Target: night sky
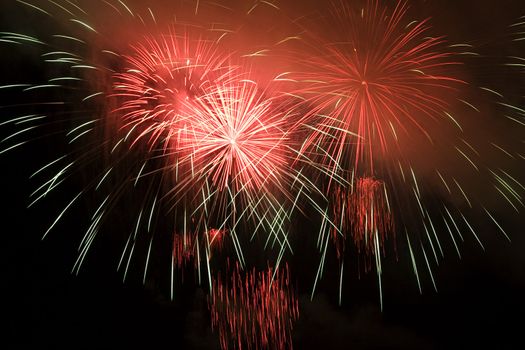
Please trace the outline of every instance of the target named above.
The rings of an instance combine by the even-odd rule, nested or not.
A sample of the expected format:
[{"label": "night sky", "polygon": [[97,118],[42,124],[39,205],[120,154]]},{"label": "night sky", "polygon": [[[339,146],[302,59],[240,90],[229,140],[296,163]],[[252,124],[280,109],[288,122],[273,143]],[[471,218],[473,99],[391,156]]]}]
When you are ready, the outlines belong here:
[{"label": "night sky", "polygon": [[[58,213],[82,185],[83,178],[73,178],[38,205],[28,209],[29,196],[41,183],[28,179],[34,170],[65,152],[66,142],[50,142],[45,138],[35,138],[29,145],[0,155],[1,173],[0,197],[3,203],[0,217],[5,271],[3,275],[4,303],[4,349],[38,348],[43,349],[125,349],[219,349],[218,335],[211,330],[207,300],[207,288],[196,284],[190,272],[176,288],[174,300],[169,300],[169,270],[152,273],[152,278],[143,285],[140,272],[133,273],[125,282],[117,266],[129,221],[125,204],[116,209],[114,219],[104,225],[104,234],[97,238],[79,275],[70,273],[77,256],[78,243],[89,223],[89,203],[73,207],[43,241],[42,236]],[[510,236],[511,243],[492,226],[477,227],[486,250],[484,252],[471,236],[460,243],[461,259],[455,253],[452,243],[444,243],[445,256],[434,270],[438,293],[434,291],[428,275],[422,275],[423,294],[419,292],[404,245],[399,245],[397,254],[388,254],[383,261],[383,310],[380,309],[375,271],[359,274],[357,268],[345,274],[342,306],[338,305],[339,272],[334,256],[327,262],[326,273],[312,301],[310,295],[319,259],[315,249],[315,238],[308,240],[297,238],[298,249],[294,256],[287,257],[299,300],[300,316],[292,331],[294,349],[372,349],[383,348],[406,349],[490,348],[501,349],[523,348],[525,277],[525,242],[523,213],[500,211],[498,218]],[[431,17],[434,31],[446,35],[449,42],[470,42],[483,56],[470,69],[477,72],[474,84],[495,86],[516,105],[524,107],[525,74],[493,67],[510,56],[525,57],[525,44],[508,40],[509,26],[525,13],[525,1],[446,1],[412,1],[409,17],[422,18]],[[0,85],[34,80],[47,75],[38,53],[29,48],[10,51],[11,46],[1,45]],[[3,0],[0,5],[0,31],[16,31],[39,34],[55,30],[44,26],[35,12],[14,1]],[[23,94],[0,89],[0,121],[10,119],[17,106],[28,103]],[[282,1],[282,9],[293,13],[315,13],[322,9],[316,0],[300,2]],[[302,235],[315,237],[318,223],[314,216],[296,223]],[[521,180],[525,171],[523,162],[513,171]],[[1,139],[16,130],[4,127],[0,132]],[[522,128],[509,131],[511,136],[524,135]],[[167,257],[168,250],[157,254],[160,262]],[[160,8],[169,8],[168,1],[158,1]],[[246,254],[257,254],[255,249],[248,249]],[[130,195],[131,201],[140,194]]]}]

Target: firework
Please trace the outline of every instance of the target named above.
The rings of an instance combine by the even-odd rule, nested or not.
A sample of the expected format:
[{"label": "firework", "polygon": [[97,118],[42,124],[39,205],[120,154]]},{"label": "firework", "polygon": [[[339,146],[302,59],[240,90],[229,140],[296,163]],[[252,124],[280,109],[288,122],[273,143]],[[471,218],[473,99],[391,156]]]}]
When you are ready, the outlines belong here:
[{"label": "firework", "polygon": [[240,271],[238,263],[236,264],[229,279],[224,279],[219,275],[214,281],[209,303],[212,317],[212,326],[218,330],[222,349],[287,349],[292,347],[291,331],[294,322],[299,316],[298,302],[294,291],[291,286],[287,265],[274,271],[271,267],[265,271],[259,272],[253,270],[246,272]]},{"label": "firework", "polygon": [[[220,192],[230,189],[234,194],[263,189],[261,193],[270,193],[264,189],[287,179],[281,179],[277,176],[284,173],[288,161],[286,145],[289,137],[286,129],[287,115],[272,105],[272,100],[267,97],[251,82],[240,85],[217,88],[197,100],[197,108],[192,108],[191,115],[184,126],[178,129],[178,135],[174,136],[176,143],[173,152],[181,153],[179,164],[190,161],[194,173],[192,177],[197,183],[202,178],[209,178],[212,186]],[[247,193],[243,204],[250,204],[252,200]],[[281,191],[285,192],[284,186],[280,186]]]},{"label": "firework", "polygon": [[223,249],[224,243],[225,238],[226,240],[227,230],[211,229],[208,232],[209,242],[210,240],[210,246],[215,247],[215,249],[219,250],[219,251]]},{"label": "firework", "polygon": [[[328,211],[322,212],[324,219],[320,233],[319,245],[323,250],[322,261],[326,255],[328,231],[332,232],[340,259],[343,245],[341,237],[351,236],[359,251],[368,256],[375,254],[377,272],[380,278],[380,257],[385,238],[395,232],[391,202],[387,194],[391,186],[405,189],[403,167],[412,167],[406,151],[406,139],[411,139],[410,148],[421,143],[419,135],[429,143],[436,137],[429,126],[436,122],[445,120],[453,93],[464,83],[450,74],[450,68],[459,65],[453,58],[442,37],[430,37],[428,21],[409,22],[405,19],[408,7],[406,2],[398,2],[394,9],[389,9],[375,1],[368,1],[361,10],[344,3],[333,5],[330,18],[334,31],[329,40],[311,38],[322,41],[316,46],[319,53],[304,61],[305,69],[295,77],[305,85],[297,93],[304,98],[300,107],[307,111],[301,121],[310,131],[300,151],[318,163],[321,173],[327,176]],[[397,189],[393,200],[399,201],[406,196]],[[321,262],[317,276],[321,275]]]},{"label": "firework", "polygon": [[[118,107],[115,112],[121,120],[122,125],[121,130],[127,134],[132,130],[137,133],[131,145],[139,141],[142,137],[149,136],[148,142],[153,148],[165,139],[169,139],[173,136],[168,132],[175,132],[188,117],[191,112],[187,106],[207,88],[221,86],[226,79],[232,79],[234,67],[230,64],[228,55],[220,55],[217,46],[211,42],[200,39],[193,39],[189,33],[173,33],[164,36],[159,40],[149,39],[143,44],[131,48],[135,54],[125,56],[126,65],[121,73],[115,74],[114,79],[113,96],[117,98]],[[167,146],[170,142],[164,142]]]},{"label": "firework", "polygon": [[397,138],[414,130],[422,133],[430,138],[425,119],[441,119],[448,104],[446,94],[451,95],[461,81],[450,75],[448,68],[458,64],[447,49],[443,37],[430,37],[428,21],[406,23],[407,3],[400,1],[392,11],[375,1],[368,1],[365,7],[359,10],[345,3],[332,6],[331,23],[336,33],[319,45],[319,54],[304,62],[307,67],[303,74],[298,74],[297,79],[305,82],[305,87],[299,91],[309,107],[305,123],[312,131],[303,147],[323,156],[323,161],[333,174],[341,167],[348,170],[353,168],[355,172],[374,175],[375,167],[381,158],[397,152]]},{"label": "firework", "polygon": [[344,249],[344,242],[348,234],[357,248],[358,253],[364,252],[367,257],[377,253],[376,248],[378,246],[384,247],[384,242],[394,231],[393,215],[389,208],[387,192],[383,182],[372,178],[358,178],[350,189],[340,186],[333,190],[333,198],[330,202],[331,206],[331,211],[330,216],[334,218],[333,222],[339,223],[339,227],[332,227],[332,235],[334,240],[344,240],[337,247],[338,256],[341,257]]},{"label": "firework", "polygon": [[173,256],[174,264],[177,269],[182,269],[189,264],[190,260],[194,259],[196,244],[195,240],[194,235],[188,234],[175,234],[173,240]]}]

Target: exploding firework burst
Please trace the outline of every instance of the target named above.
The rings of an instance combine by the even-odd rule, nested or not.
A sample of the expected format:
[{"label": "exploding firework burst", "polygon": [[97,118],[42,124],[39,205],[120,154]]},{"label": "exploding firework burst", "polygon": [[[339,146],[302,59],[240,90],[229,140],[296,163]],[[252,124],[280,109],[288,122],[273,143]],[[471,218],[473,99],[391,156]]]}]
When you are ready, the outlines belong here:
[{"label": "exploding firework burst", "polygon": [[304,146],[322,154],[324,163],[336,174],[339,167],[346,169],[352,168],[357,172],[373,174],[376,158],[395,152],[398,134],[412,132],[413,128],[431,138],[423,119],[443,119],[446,107],[450,104],[445,97],[439,97],[444,93],[453,93],[460,80],[450,75],[448,68],[456,64],[446,46],[442,37],[430,37],[428,21],[406,23],[407,4],[400,1],[392,11],[375,1],[369,1],[361,11],[345,3],[334,5],[330,19],[337,34],[327,43],[319,44],[320,54],[305,62],[307,66],[305,73],[299,75],[298,79],[305,82],[305,87],[300,92],[310,107],[305,118],[313,120],[305,123],[313,130]]},{"label": "exploding firework burst", "polygon": [[[285,168],[288,136],[288,132],[283,124],[287,122],[285,112],[275,107],[276,102],[257,87],[255,83],[241,80],[234,73],[235,67],[224,57],[218,55],[216,46],[213,51],[201,41],[196,42],[194,53],[187,37],[180,38],[172,35],[160,41],[148,41],[148,47],[135,48],[136,55],[127,59],[131,66],[125,68],[125,73],[115,75],[114,95],[120,103],[115,112],[123,124],[117,131],[125,136],[115,137],[119,141],[130,139],[130,148],[144,140],[149,146],[141,158],[158,164],[160,160],[163,164],[154,167],[147,175],[157,173],[166,178],[164,198],[169,198],[172,210],[178,211],[178,229],[196,232],[209,232],[208,227],[218,226],[217,233],[229,230],[236,241],[236,227],[249,220],[265,225],[271,225],[276,216],[283,215],[277,210],[271,210],[279,205],[270,188],[279,188],[283,194],[289,190],[284,186],[289,181],[283,177],[292,173]],[[236,244],[239,259],[243,260],[240,245]],[[137,179],[143,176],[145,161]],[[207,242],[212,243],[209,236]]]},{"label": "exploding firework burst", "polygon": [[184,125],[177,129],[177,134],[173,136],[175,143],[172,150],[177,156],[176,164],[182,168],[188,163],[187,169],[191,169],[191,174],[181,173],[182,182],[192,189],[197,182],[208,181],[212,191],[221,194],[231,190],[231,198],[229,202],[239,195],[243,207],[251,207],[260,197],[254,194],[258,192],[262,195],[271,196],[276,191],[268,191],[272,186],[284,193],[288,190],[281,184],[293,179],[287,179],[283,176],[291,176],[288,167],[290,156],[288,155],[289,133],[287,129],[289,115],[274,106],[274,102],[262,92],[252,82],[242,84],[216,88],[197,99]]}]

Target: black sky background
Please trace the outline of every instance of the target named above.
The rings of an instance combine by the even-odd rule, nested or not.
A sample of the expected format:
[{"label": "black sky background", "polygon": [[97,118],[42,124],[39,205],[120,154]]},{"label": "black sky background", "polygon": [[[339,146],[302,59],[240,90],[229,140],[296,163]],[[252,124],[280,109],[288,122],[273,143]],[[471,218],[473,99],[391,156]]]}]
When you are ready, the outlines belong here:
[{"label": "black sky background", "polygon": [[[50,159],[63,152],[61,145],[36,141],[34,145],[0,156],[0,196],[3,206],[0,216],[2,240],[4,304],[4,348],[75,349],[216,349],[219,345],[217,335],[211,332],[206,302],[206,291],[191,284],[177,289],[174,302],[169,300],[169,292],[165,284],[152,282],[142,285],[140,278],[131,278],[124,283],[116,268],[121,247],[110,241],[97,242],[91,251],[89,261],[78,276],[70,274],[75,259],[79,235],[85,231],[85,213],[82,206],[74,208],[45,240],[40,239],[58,210],[70,199],[73,190],[63,189],[42,205],[27,210],[28,198],[37,183],[26,180],[43,159]],[[462,260],[450,248],[435,273],[438,293],[433,290],[429,281],[423,281],[423,295],[420,295],[408,261],[389,257],[384,261],[384,311],[380,311],[375,273],[370,273],[359,279],[347,275],[342,306],[337,305],[338,270],[328,272],[313,300],[309,296],[318,259],[307,254],[291,258],[291,272],[297,279],[300,302],[300,316],[293,333],[295,349],[434,349],[469,348],[522,349],[525,324],[525,236],[523,232],[524,218],[509,214],[500,221],[511,234],[511,244],[492,227],[479,228],[487,250],[483,250],[471,240],[461,246]],[[426,12],[422,17],[432,14],[432,23],[453,41],[469,39],[480,47],[503,36],[507,25],[525,13],[525,1],[439,1],[416,2]],[[33,57],[20,58],[1,47],[1,83],[42,74]],[[0,24],[31,26],[30,19],[11,11],[13,3],[0,3]],[[517,79],[511,83],[488,69],[482,79],[519,96],[525,91]],[[487,51],[497,57],[525,55],[525,45],[509,47],[503,44],[492,46],[487,45]],[[0,91],[1,105],[24,103]],[[10,109],[0,106],[0,120],[9,118]],[[314,0],[299,5],[314,10],[318,6]],[[119,231],[119,217],[109,229]]]}]

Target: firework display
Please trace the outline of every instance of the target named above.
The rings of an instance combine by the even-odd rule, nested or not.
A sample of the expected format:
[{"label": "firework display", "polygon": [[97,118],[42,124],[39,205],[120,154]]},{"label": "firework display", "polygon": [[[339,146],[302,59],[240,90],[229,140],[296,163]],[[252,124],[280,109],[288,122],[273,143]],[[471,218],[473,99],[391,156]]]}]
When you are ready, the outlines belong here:
[{"label": "firework display", "polygon": [[[485,250],[482,229],[512,239],[499,214],[505,210],[518,217],[523,209],[524,111],[522,96],[485,83],[473,68],[482,58],[474,44],[449,41],[447,31],[434,29],[431,19],[414,18],[409,1],[332,1],[314,14],[301,13],[287,1],[182,1],[156,7],[156,1],[88,0],[14,1],[8,9],[33,16],[44,31],[14,31],[8,23],[0,25],[0,47],[30,62],[38,72],[22,82],[6,71],[0,86],[3,96],[0,126],[0,158],[49,144],[49,153],[35,159],[31,182],[38,182],[29,199],[28,207],[52,203],[54,214],[42,235],[47,238],[75,210],[86,214],[78,220],[78,254],[72,270],[77,275],[90,258],[92,245],[102,239],[123,248],[114,258],[124,280],[137,274],[144,284],[168,270],[173,302],[178,277],[185,283],[191,280],[207,291],[211,327],[218,334],[221,349],[291,349],[292,329],[300,314],[296,284],[313,284],[312,299],[331,260],[339,267],[339,304],[343,301],[344,268],[367,273],[375,269],[381,309],[383,305],[383,262],[388,255],[409,262],[421,293],[427,281],[436,289],[435,271],[449,249],[461,256],[461,246],[470,238]],[[320,261],[307,282],[295,280],[288,267],[289,259],[313,241]],[[497,67],[512,70],[511,76],[523,77],[524,57],[510,56]],[[521,43],[524,17],[509,25],[511,42]],[[260,25],[273,17],[272,26]],[[67,198],[48,199],[58,193]]]}]

